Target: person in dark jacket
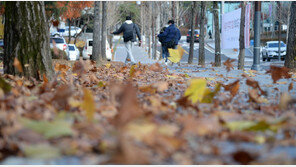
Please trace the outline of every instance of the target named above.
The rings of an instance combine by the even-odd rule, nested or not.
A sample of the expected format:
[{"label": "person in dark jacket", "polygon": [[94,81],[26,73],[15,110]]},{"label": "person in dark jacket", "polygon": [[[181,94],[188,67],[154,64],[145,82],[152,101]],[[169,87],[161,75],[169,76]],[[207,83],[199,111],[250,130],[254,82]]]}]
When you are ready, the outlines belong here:
[{"label": "person in dark jacket", "polygon": [[172,48],[175,49],[175,48],[178,44],[178,43],[181,38],[180,30],[176,27],[173,20],[169,20],[168,22],[169,26],[166,28],[164,32],[156,36],[159,38],[164,38],[163,42],[165,46],[165,48],[167,52],[166,58],[165,62],[167,62],[167,57],[169,57],[168,48]]},{"label": "person in dark jacket", "polygon": [[138,37],[139,41],[139,45],[141,45],[141,35],[139,29],[137,25],[133,23],[130,16],[128,16],[127,15],[126,20],[117,31],[110,33],[113,34],[119,34],[123,32],[124,43],[127,51],[127,56],[125,62],[126,64],[130,59],[132,63],[132,64],[136,64],[136,63],[132,54],[132,50],[133,42],[137,41],[136,40],[136,36]]},{"label": "person in dark jacket", "polygon": [[[162,51],[162,57],[163,59],[167,59],[169,52],[168,54],[168,49],[166,47],[164,42],[165,38],[166,37],[159,37],[159,42],[161,43]],[[167,27],[163,27],[160,32],[161,35],[163,32],[164,32]]]}]

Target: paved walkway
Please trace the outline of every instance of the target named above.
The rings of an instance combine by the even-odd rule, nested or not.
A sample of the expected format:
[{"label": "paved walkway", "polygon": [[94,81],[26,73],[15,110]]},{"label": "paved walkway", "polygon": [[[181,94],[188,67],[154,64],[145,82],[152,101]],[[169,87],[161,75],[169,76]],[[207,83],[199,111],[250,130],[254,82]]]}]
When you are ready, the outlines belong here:
[{"label": "paved walkway", "polygon": [[[135,43],[132,50],[134,58],[136,62],[136,63],[141,62],[143,64],[152,64],[157,62],[158,61],[149,58],[147,53],[144,48],[138,46],[134,46],[136,45]],[[114,57],[114,61],[116,61],[125,62],[125,61],[127,54],[125,47],[123,44],[119,44],[116,49],[115,55]]]}]

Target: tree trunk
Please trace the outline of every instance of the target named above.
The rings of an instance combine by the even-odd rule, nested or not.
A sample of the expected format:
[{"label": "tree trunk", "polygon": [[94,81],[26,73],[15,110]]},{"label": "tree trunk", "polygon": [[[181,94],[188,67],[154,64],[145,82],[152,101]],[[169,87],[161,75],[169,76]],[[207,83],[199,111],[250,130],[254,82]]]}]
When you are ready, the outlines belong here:
[{"label": "tree trunk", "polygon": [[107,29],[106,31],[107,25],[106,27],[107,23],[107,6],[106,1],[102,1],[102,23],[101,38],[102,39],[101,42],[101,50],[102,60],[104,61],[108,60],[106,58],[106,45]]},{"label": "tree trunk", "polygon": [[101,2],[99,1],[95,1],[94,15],[95,15],[94,19],[93,36],[93,47],[91,59],[92,60],[96,61],[98,65],[99,64],[102,63],[101,54],[101,42],[100,38],[101,34],[100,30],[101,30],[100,22],[100,18]]},{"label": "tree trunk", "polygon": [[175,19],[176,17],[176,10],[175,12],[176,6],[176,2],[174,1],[172,1],[172,9],[171,7],[172,11],[172,19]]},{"label": "tree trunk", "polygon": [[280,52],[281,54],[281,20],[282,22],[281,17],[281,3],[280,2],[276,2],[278,3],[278,21],[279,25],[278,30],[278,61],[282,60],[281,59]]},{"label": "tree trunk", "polygon": [[213,2],[214,6],[213,5],[214,9],[214,17],[215,33],[215,65],[216,67],[220,67],[221,65],[221,53],[220,38],[219,21],[218,6],[218,2],[216,1]]},{"label": "tree trunk", "polygon": [[289,68],[295,69],[296,67],[296,1],[293,1],[291,4],[290,13],[291,13],[290,17],[289,26],[289,33],[287,47],[287,53],[285,59],[285,66]]},{"label": "tree trunk", "polygon": [[193,1],[191,13],[191,27],[190,42],[190,49],[189,53],[188,62],[190,64],[192,64],[193,60],[194,48],[194,40],[195,24],[196,8],[196,6],[197,2],[195,1]]},{"label": "tree trunk", "polygon": [[[4,52],[4,73],[15,75],[18,74],[25,76],[27,78],[34,78],[40,80],[42,75],[44,74],[50,79],[52,78],[54,73],[52,65],[52,61],[50,49],[49,38],[48,24],[46,19],[44,3],[43,1],[16,1],[14,2],[6,2],[5,13],[5,26],[4,41],[5,45]],[[13,64],[15,57],[20,61],[23,71],[22,73],[17,71]]]},{"label": "tree trunk", "polygon": [[245,30],[244,32],[245,26],[245,10],[246,2],[241,2],[241,17],[240,28],[239,45],[239,51],[240,49],[238,60],[238,68],[239,70],[243,70],[244,68],[245,50],[245,41],[244,34]]},{"label": "tree trunk", "polygon": [[205,18],[206,6],[206,2],[201,1],[201,12],[200,27],[199,44],[199,59],[198,64],[204,66],[205,64],[205,35],[206,31],[205,30],[205,26],[203,26],[207,24],[205,24],[205,20],[206,16]]}]

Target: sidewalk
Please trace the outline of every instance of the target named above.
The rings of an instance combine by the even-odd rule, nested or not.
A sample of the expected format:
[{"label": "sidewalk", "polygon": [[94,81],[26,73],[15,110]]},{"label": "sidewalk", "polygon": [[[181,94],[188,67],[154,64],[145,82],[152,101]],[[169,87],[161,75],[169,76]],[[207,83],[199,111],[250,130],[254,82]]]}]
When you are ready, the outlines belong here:
[{"label": "sidewalk", "polygon": [[[221,53],[228,57],[232,59],[238,59],[239,51],[239,50],[236,51],[232,49],[221,49]],[[246,48],[245,51],[245,61],[253,61],[253,55],[252,51],[248,48]],[[215,47],[215,43],[214,39],[208,39],[207,41],[206,39],[206,44],[210,49],[214,51]]]},{"label": "sidewalk", "polygon": [[[134,58],[136,62],[136,63],[141,62],[143,64],[152,64],[157,62],[157,60],[150,59],[148,55],[148,54],[143,47],[139,47],[139,46],[135,44],[132,49],[132,51]],[[117,47],[114,58],[114,62],[115,61],[125,62],[126,56],[127,54],[125,46],[123,44],[119,44]]]}]

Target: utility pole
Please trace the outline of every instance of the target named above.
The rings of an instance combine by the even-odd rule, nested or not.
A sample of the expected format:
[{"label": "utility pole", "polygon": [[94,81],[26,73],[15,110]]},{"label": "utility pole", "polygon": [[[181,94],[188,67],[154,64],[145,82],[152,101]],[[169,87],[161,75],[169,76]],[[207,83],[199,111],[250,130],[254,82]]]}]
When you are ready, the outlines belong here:
[{"label": "utility pole", "polygon": [[260,31],[261,13],[261,2],[257,1],[255,1],[255,7],[254,24],[254,51],[253,60],[253,64],[251,69],[256,71],[260,70]]},{"label": "utility pole", "polygon": [[278,27],[279,25],[278,30],[278,61],[282,60],[281,59],[281,4],[280,2],[276,2],[278,3],[278,24],[279,22]]}]

